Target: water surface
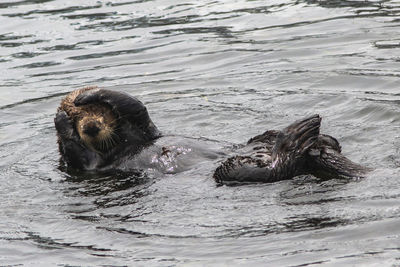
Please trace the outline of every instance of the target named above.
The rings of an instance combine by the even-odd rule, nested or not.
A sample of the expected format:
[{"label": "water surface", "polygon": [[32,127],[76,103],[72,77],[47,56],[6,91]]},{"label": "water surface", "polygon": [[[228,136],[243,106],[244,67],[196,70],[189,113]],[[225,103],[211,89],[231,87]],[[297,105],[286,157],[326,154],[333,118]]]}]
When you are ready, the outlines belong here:
[{"label": "water surface", "polygon": [[[399,166],[400,82],[400,3],[396,1],[247,1],[243,0],[215,1],[118,1],[12,0],[0,2],[0,78],[0,265],[15,266],[181,266],[259,265],[291,266],[357,264],[389,266],[400,264],[400,171]],[[206,161],[185,172],[159,177],[117,174],[108,176],[74,176],[60,170],[53,118],[61,98],[71,90],[88,85],[98,85],[109,89],[125,91],[140,98],[147,106],[153,120],[164,133],[213,140],[219,148],[242,142],[268,129],[279,129],[304,116],[317,113],[323,117],[322,131],[339,138],[346,156],[376,170],[364,179],[344,181],[340,180],[321,181],[309,175],[271,184],[218,187],[211,177],[218,161]]]}]

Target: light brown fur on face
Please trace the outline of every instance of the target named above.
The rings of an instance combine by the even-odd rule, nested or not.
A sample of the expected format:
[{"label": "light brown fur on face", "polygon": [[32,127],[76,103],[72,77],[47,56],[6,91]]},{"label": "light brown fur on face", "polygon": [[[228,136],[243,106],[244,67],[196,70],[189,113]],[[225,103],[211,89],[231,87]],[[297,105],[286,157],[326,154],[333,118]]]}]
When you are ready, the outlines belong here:
[{"label": "light brown fur on face", "polygon": [[100,104],[91,104],[75,107],[74,102],[75,98],[83,92],[90,90],[96,90],[98,87],[86,87],[74,91],[67,95],[61,102],[59,109],[66,112],[73,122],[76,130],[84,144],[91,149],[98,152],[106,152],[114,146],[116,142],[116,136],[115,132],[117,125],[117,119],[108,106]]}]

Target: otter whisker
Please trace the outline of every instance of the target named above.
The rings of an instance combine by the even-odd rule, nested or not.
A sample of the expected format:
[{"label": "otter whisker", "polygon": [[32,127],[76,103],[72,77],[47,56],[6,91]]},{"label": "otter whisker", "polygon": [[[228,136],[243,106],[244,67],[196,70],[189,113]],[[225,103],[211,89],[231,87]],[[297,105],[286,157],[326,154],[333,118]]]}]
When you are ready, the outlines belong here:
[{"label": "otter whisker", "polygon": [[107,141],[107,147],[110,148],[114,146],[113,142],[111,138],[110,137]]}]

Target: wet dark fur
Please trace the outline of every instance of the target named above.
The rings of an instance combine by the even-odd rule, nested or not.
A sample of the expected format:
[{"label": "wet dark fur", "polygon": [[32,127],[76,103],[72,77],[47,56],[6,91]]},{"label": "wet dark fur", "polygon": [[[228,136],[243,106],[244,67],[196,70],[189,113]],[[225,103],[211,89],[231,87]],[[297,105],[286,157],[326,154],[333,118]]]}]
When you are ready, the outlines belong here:
[{"label": "wet dark fur", "polygon": [[244,153],[227,159],[214,171],[214,178],[218,183],[225,184],[229,184],[247,182],[272,182],[280,180],[289,179],[295,176],[303,174],[311,174],[324,179],[331,178],[360,177],[366,174],[370,170],[349,160],[341,154],[341,148],[339,142],[333,137],[319,133],[321,119],[318,114],[310,117],[294,123],[290,125],[281,131],[271,130],[250,139],[244,149]]},{"label": "wet dark fur", "polygon": [[[145,106],[137,99],[124,93],[106,90],[95,87],[86,87],[72,92],[62,100],[55,119],[55,125],[57,130],[59,147],[62,162],[68,167],[83,170],[100,170],[112,165],[122,157],[131,154],[137,154],[144,148],[151,145],[161,134],[152,122],[148,114]],[[87,116],[100,117],[108,117],[107,123],[111,123],[115,125],[106,125],[112,130],[112,144],[105,147],[105,149],[99,149],[93,146],[83,139],[76,127],[76,122],[82,118]]]},{"label": "wet dark fur", "polygon": [[[58,112],[64,111],[69,117],[74,128],[78,134],[83,144],[90,149],[99,152],[105,152],[108,150],[118,142],[118,136],[114,134],[117,130],[117,118],[109,106],[100,103],[96,104],[89,104],[80,106],[76,106],[74,103],[76,97],[85,92],[91,90],[97,90],[97,87],[86,87],[84,88],[73,91],[63,98],[58,109]],[[59,145],[61,145],[62,141],[59,134],[58,141]]]},{"label": "wet dark fur", "polygon": [[338,141],[330,135],[319,135],[317,142],[314,145],[307,154],[307,168],[311,174],[322,179],[341,178],[364,177],[368,172],[372,171],[372,169],[353,162],[341,154],[341,147]]}]

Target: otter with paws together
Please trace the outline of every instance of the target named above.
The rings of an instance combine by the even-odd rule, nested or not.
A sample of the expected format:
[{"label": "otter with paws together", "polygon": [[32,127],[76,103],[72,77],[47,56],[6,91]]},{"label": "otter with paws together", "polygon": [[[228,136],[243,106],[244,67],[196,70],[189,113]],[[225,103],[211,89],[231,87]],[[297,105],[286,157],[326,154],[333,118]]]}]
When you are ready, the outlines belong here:
[{"label": "otter with paws together", "polygon": [[99,172],[113,170],[119,170],[126,171],[142,169],[151,169],[163,173],[173,173],[185,170],[203,160],[215,159],[221,156],[221,152],[214,148],[214,144],[193,139],[174,136],[163,136],[151,120],[146,108],[139,100],[125,93],[92,87],[86,87],[71,92],[62,100],[54,121],[58,137],[59,150],[61,155],[61,161],[68,169]]},{"label": "otter with paws together", "polygon": [[[126,171],[142,169],[153,169],[162,173],[174,173],[186,170],[204,160],[216,160],[226,154],[222,151],[215,149],[215,144],[194,142],[193,139],[169,136],[163,136],[151,120],[146,108],[139,100],[125,93],[91,87],[86,87],[72,92],[62,100],[55,119],[59,148],[62,162],[69,168],[86,171],[98,171],[119,170]],[[238,151],[239,155],[225,159],[214,172],[214,179],[220,184],[255,182],[272,182],[291,178],[301,174],[312,174],[321,178],[337,178],[360,177],[365,175],[369,169],[351,161],[342,155],[339,143],[335,138],[319,133],[321,119],[318,114],[293,123],[280,131],[270,130],[249,140],[246,146]]]}]

